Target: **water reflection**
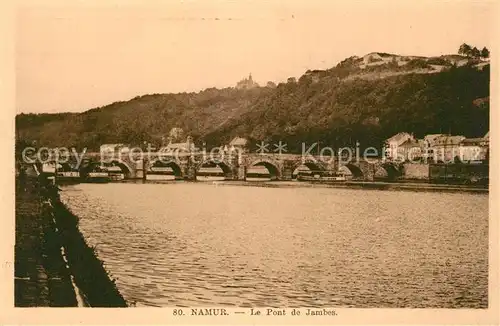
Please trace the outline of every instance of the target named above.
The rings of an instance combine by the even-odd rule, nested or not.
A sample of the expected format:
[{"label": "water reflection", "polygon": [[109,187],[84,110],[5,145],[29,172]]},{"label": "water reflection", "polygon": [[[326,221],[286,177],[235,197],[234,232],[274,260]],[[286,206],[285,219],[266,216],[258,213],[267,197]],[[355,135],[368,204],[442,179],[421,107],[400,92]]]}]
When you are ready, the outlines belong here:
[{"label": "water reflection", "polygon": [[83,184],[65,188],[61,197],[76,215],[80,216],[80,227],[90,245],[96,245],[100,258],[105,261],[106,267],[117,280],[118,287],[127,300],[148,306],[226,306],[317,307],[340,306],[367,307],[487,307],[488,237],[488,196],[472,194],[426,193],[315,188],[262,188],[183,183],[176,184]]}]

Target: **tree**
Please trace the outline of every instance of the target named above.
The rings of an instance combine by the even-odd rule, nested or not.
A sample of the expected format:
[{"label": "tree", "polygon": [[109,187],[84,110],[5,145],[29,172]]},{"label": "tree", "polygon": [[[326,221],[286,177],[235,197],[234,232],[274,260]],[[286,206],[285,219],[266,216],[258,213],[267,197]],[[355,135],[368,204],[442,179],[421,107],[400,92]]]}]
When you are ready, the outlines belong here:
[{"label": "tree", "polygon": [[176,127],[175,127],[171,129],[169,133],[169,138],[173,143],[180,142],[184,140],[184,133],[183,129]]},{"label": "tree", "polygon": [[471,53],[472,48],[471,47],[471,46],[465,43],[464,43],[459,47],[458,54],[460,54],[469,57]]},{"label": "tree", "polygon": [[481,50],[480,56],[483,58],[489,58],[490,54],[490,52],[486,47],[482,47],[484,48]]},{"label": "tree", "polygon": [[481,51],[476,47],[474,47],[471,51],[470,56],[474,58],[479,58],[481,55]]},{"label": "tree", "polygon": [[276,84],[274,82],[270,81],[268,81],[266,86],[269,88],[276,88]]}]

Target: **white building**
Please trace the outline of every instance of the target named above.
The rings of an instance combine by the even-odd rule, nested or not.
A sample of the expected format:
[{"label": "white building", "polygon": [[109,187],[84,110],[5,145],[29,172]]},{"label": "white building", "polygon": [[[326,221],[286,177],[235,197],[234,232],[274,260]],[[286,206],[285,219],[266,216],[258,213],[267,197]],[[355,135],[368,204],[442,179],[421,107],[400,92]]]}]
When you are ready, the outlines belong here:
[{"label": "white building", "polygon": [[109,153],[115,152],[126,146],[123,144],[104,144],[100,146],[100,151],[101,153],[106,152],[111,152]]},{"label": "white building", "polygon": [[460,145],[460,157],[463,162],[483,161],[488,159],[489,151],[489,132],[482,138],[469,138],[463,139]]},{"label": "white building", "polygon": [[385,144],[386,148],[386,158],[390,160],[396,160],[400,159],[398,153],[400,153],[401,149],[400,150],[401,145],[410,140],[414,142],[414,136],[411,134],[405,132],[401,132],[386,140]]}]

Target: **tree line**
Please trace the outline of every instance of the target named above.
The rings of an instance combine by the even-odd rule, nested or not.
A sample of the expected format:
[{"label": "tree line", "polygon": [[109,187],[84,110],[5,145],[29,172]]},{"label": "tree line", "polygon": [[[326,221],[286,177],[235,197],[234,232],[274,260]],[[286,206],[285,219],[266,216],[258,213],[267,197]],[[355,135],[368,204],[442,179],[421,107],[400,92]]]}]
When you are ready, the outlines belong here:
[{"label": "tree line", "polygon": [[472,47],[471,45],[464,43],[459,47],[458,54],[463,55],[469,58],[474,58],[476,59],[481,58],[485,59],[490,57],[490,51],[485,47],[484,46],[482,50],[480,50],[476,47]]}]

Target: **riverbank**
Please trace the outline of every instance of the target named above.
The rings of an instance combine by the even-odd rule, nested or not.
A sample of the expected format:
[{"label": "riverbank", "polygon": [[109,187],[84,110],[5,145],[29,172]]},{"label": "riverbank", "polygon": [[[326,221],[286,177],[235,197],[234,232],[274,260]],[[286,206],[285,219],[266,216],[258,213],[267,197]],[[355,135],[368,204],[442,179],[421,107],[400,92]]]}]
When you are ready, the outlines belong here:
[{"label": "riverbank", "polygon": [[[426,192],[457,192],[480,193],[489,193],[489,188],[485,186],[457,185],[443,184],[435,184],[420,182],[389,182],[371,181],[367,182],[361,181],[329,182],[283,181],[244,181],[220,180],[218,181],[194,181],[198,184],[214,185],[218,186],[231,185],[255,187],[288,188],[338,188],[361,189],[384,190],[403,191]],[[193,181],[173,180],[142,180],[126,179],[117,182],[124,183],[136,183],[159,184],[171,184],[187,182],[191,183]]]},{"label": "riverbank", "polygon": [[81,307],[89,306],[96,307],[126,307],[127,303],[121,295],[92,248],[87,245],[84,238],[78,229],[78,218],[74,215],[61,203],[57,189],[49,185],[41,185],[38,178],[28,178],[24,181],[16,180],[16,234],[15,257],[15,307],[44,306]]},{"label": "riverbank", "polygon": [[15,283],[14,291],[16,307],[66,306],[77,307],[76,295],[71,282],[70,274],[60,250],[61,246],[60,238],[57,236],[55,223],[42,202],[39,186],[35,179],[29,179],[24,182],[16,181],[15,253]]}]

